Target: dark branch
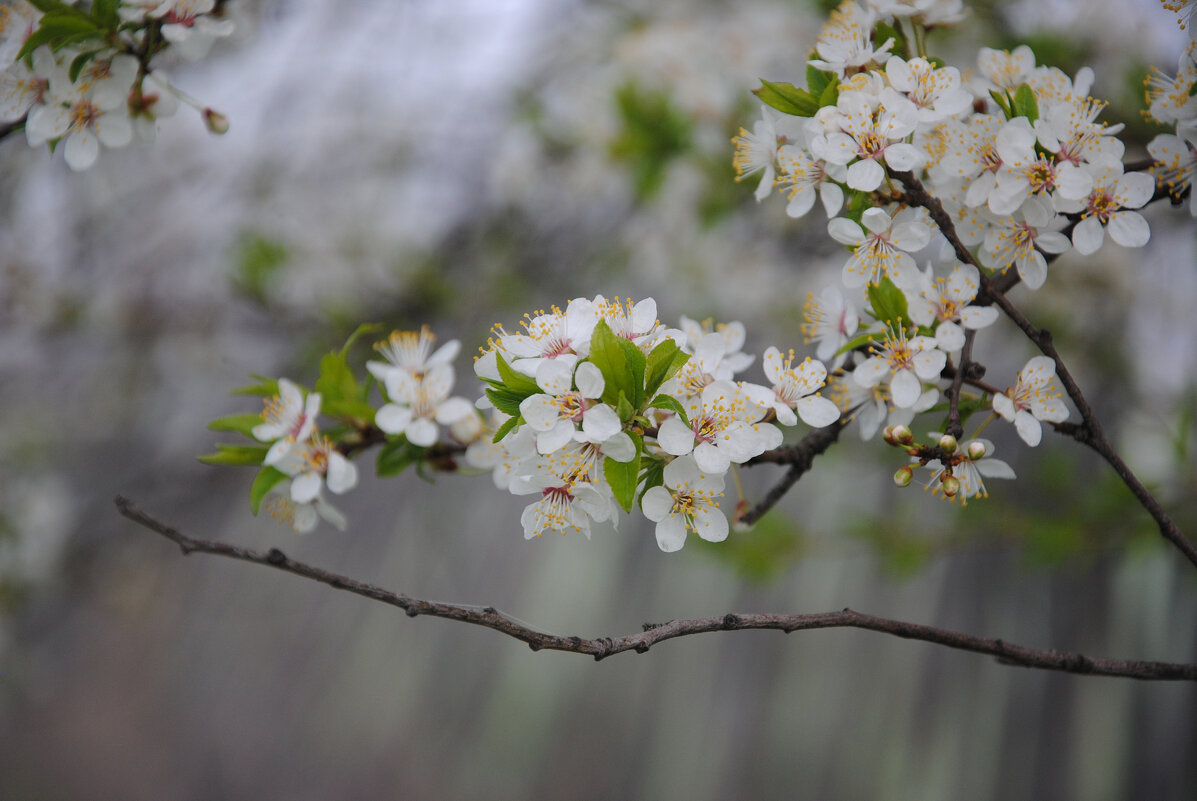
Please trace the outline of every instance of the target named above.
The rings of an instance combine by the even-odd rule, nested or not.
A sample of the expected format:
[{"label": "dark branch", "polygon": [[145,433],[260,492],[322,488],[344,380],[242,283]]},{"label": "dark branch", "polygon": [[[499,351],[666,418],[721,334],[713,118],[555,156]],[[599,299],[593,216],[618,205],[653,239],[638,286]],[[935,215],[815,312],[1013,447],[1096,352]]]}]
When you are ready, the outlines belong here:
[{"label": "dark branch", "polygon": [[844,627],[864,629],[995,657],[1002,664],[1072,673],[1144,679],[1197,681],[1197,664],[1097,659],[1074,653],[1033,649],[1005,642],[922,625],[867,615],[847,609],[836,612],[792,615],[760,614],[728,614],[721,617],[674,620],[658,624],[646,624],[641,632],[616,637],[586,638],[548,634],[530,628],[493,608],[425,601],[413,598],[293,560],[276,548],[264,553],[227,544],[192,538],[138,509],[131,501],[118,495],[114,502],[122,516],[176,543],[184,554],[208,553],[268,566],[403,609],[409,617],[427,615],[484,626],[526,643],[535,651],[554,650],[589,655],[598,660],[625,651],[645,652],[658,642],[699,633],[755,629],[774,629],[788,633],[802,630]]},{"label": "dark branch", "polygon": [[758,504],[738,518],[737,522],[751,526],[767,513],[812,466],[815,457],[827,451],[838,439],[840,434],[851,418],[843,416],[836,423],[810,432],[800,442],[768,451],[747,462],[746,466],[764,463],[789,465],[789,468],[783,477]]}]

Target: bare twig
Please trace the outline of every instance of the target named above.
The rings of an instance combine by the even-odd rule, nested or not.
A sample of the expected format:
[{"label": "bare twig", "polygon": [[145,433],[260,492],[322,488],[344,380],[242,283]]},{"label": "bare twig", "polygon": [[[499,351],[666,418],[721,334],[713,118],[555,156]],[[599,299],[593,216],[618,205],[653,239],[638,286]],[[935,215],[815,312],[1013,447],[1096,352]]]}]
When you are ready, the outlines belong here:
[{"label": "bare twig", "polygon": [[789,469],[778,484],[774,486],[760,502],[738,518],[737,522],[751,526],[767,513],[812,466],[815,457],[825,452],[837,441],[840,434],[851,418],[842,415],[837,422],[809,433],[800,442],[765,452],[746,463],[746,466],[764,463],[789,465]]},{"label": "bare twig", "polygon": [[1106,435],[1092,408],[1054,346],[1050,332],[1033,325],[977,264],[958,236],[950,216],[938,199],[928,193],[918,178],[908,172],[896,172],[892,175],[904,184],[904,199],[908,204],[926,209],[961,261],[977,266],[981,285],[980,297],[999,307],[1038,348],[1055,363],[1056,374],[1081,416],[1083,425],[1070,428],[1057,426],[1057,430],[1092,448],[1106,460],[1140,503],[1156,522],[1162,536],[1182,552],[1193,565],[1197,567],[1197,548],[1183,534],[1158,501],[1121,458]]},{"label": "bare twig", "polygon": [[118,496],[114,501],[121,515],[177,544],[184,554],[207,553],[271,567],[403,609],[409,617],[424,615],[480,625],[527,643],[534,651],[553,650],[589,655],[598,660],[625,651],[645,652],[658,642],[699,633],[756,629],[775,629],[788,633],[811,629],[834,628],[859,628],[995,657],[1002,664],[1072,673],[1154,680],[1197,681],[1197,664],[1098,659],[1075,653],[1033,649],[996,639],[983,638],[954,631],[868,615],[845,608],[835,612],[789,615],[765,614],[729,614],[719,617],[674,620],[659,624],[645,624],[641,632],[615,637],[587,638],[549,634],[533,629],[493,608],[427,601],[406,596],[288,558],[278,549],[261,552],[226,544],[192,538],[137,508],[129,499]]}]

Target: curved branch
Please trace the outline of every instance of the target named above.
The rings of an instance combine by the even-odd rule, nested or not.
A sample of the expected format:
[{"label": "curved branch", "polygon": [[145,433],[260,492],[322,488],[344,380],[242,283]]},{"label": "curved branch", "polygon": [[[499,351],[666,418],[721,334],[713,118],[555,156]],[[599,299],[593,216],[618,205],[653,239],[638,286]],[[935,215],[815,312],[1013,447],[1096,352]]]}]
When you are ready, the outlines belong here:
[{"label": "curved branch", "polygon": [[195,552],[212,554],[268,566],[403,609],[410,618],[425,615],[484,626],[526,643],[535,651],[554,650],[589,655],[598,660],[627,651],[646,652],[656,643],[679,637],[708,632],[759,629],[774,629],[789,633],[802,630],[844,627],[864,629],[995,657],[1002,664],[1081,674],[1113,676],[1139,679],[1197,681],[1197,664],[1097,659],[1077,653],[1046,651],[948,630],[868,615],[845,608],[836,612],[790,615],[764,614],[728,614],[721,617],[674,620],[661,624],[646,623],[641,632],[615,637],[587,638],[549,634],[532,629],[490,606],[482,607],[427,601],[413,598],[294,560],[276,548],[264,553],[232,545],[192,538],[137,508],[130,500],[118,495],[114,500],[120,515],[174,542],[185,555]]}]

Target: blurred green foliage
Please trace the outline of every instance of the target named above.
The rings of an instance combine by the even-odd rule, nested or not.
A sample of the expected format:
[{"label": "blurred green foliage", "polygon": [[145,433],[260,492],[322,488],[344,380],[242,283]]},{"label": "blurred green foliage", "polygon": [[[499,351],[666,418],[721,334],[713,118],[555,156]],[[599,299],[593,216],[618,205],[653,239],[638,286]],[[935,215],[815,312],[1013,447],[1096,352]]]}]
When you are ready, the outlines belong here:
[{"label": "blurred green foliage", "polygon": [[615,160],[628,166],[632,171],[634,192],[641,202],[650,199],[660,187],[671,161],[683,154],[690,148],[691,136],[690,122],[673,104],[667,92],[643,89],[630,81],[617,89],[614,98],[622,125],[619,135],[610,143],[610,153]]},{"label": "blurred green foliage", "polygon": [[235,288],[246,297],[261,305],[267,305],[267,293],[271,280],[288,261],[289,255],[287,248],[282,244],[261,234],[246,232],[239,241],[234,261],[234,272],[232,278]]}]

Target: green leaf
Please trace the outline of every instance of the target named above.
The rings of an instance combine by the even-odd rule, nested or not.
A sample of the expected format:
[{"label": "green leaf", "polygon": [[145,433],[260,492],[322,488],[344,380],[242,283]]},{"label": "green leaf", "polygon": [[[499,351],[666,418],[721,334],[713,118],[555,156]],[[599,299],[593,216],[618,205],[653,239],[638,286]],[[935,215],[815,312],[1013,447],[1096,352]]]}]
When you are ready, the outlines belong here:
[{"label": "green leaf", "polygon": [[365,401],[340,399],[326,400],[322,398],[321,411],[326,416],[337,419],[369,424],[373,422],[375,414],[375,408]]},{"label": "green leaf", "polygon": [[1015,115],[1025,117],[1032,123],[1038,119],[1038,110],[1036,98],[1034,92],[1028,84],[1022,84],[1016,91],[1014,97],[1013,107]]},{"label": "green leaf", "polygon": [[369,334],[376,334],[385,328],[381,323],[362,323],[355,330],[348,338],[340,350],[340,357],[347,358],[349,350],[358,339],[363,336]]},{"label": "green leaf", "polygon": [[486,395],[497,409],[505,414],[516,417],[521,414],[520,404],[526,397],[506,390],[490,389],[485,389]]},{"label": "green leaf", "polygon": [[515,370],[505,361],[501,354],[496,353],[496,359],[499,373],[502,380],[507,389],[523,398],[535,394],[542,394],[543,390],[539,386],[534,379]]},{"label": "green leaf", "polygon": [[76,56],[71,63],[68,72],[69,79],[72,83],[76,82],[83,68],[96,56],[99,51],[89,51]]},{"label": "green leaf", "polygon": [[198,457],[200,461],[207,464],[236,466],[243,465],[261,465],[269,449],[268,445],[247,445],[218,443],[216,452]]},{"label": "green leaf", "polygon": [[818,96],[818,102],[820,107],[833,106],[837,104],[839,92],[839,82],[838,77],[833,76],[833,80],[828,84]]},{"label": "green leaf", "polygon": [[810,94],[816,97],[820,96],[827,87],[834,83],[838,83],[838,77],[835,73],[820,70],[816,67],[808,63],[806,68],[807,88]]},{"label": "green leaf", "polygon": [[662,394],[655,397],[649,404],[651,408],[655,408],[673,412],[678,415],[682,422],[689,426],[688,416],[683,406],[678,400],[671,396]]},{"label": "green leaf", "polygon": [[683,352],[674,340],[668,339],[655,347],[649,354],[646,361],[646,373],[645,392],[646,396],[652,396],[662,384],[674,376],[689,359],[690,355]]},{"label": "green leaf", "polygon": [[838,349],[834,355],[838,355],[852,351],[876,341],[881,341],[884,337],[884,332],[868,332],[856,336],[848,340],[842,347]]},{"label": "green leaf", "polygon": [[1007,120],[1014,116],[1011,107],[1009,99],[1005,94],[995,90],[990,90],[990,96],[999,107]]},{"label": "green leaf", "polygon": [[250,377],[257,380],[258,383],[245,386],[232,390],[230,394],[237,395],[250,395],[266,397],[271,397],[278,394],[278,381],[277,379],[251,373]]},{"label": "green leaf", "polygon": [[640,456],[643,445],[641,438],[633,433],[632,438],[636,445],[637,449],[635,456],[628,462],[619,462],[609,457],[604,459],[604,475],[611,489],[616,500],[626,512],[630,512],[636,497],[636,490],[639,474]]},{"label": "green leaf", "polygon": [[428,449],[422,446],[413,445],[404,438],[398,438],[389,441],[380,450],[377,456],[376,469],[378,477],[387,477],[397,475],[409,466],[421,460]]},{"label": "green leaf", "polygon": [[782,82],[772,82],[761,79],[762,87],[752,91],[762,102],[784,113],[801,117],[813,117],[820,107],[819,103],[811,93],[805,90],[799,89],[790,83]]},{"label": "green leaf", "polygon": [[630,81],[616,89],[614,98],[620,125],[619,133],[610,141],[609,152],[614,160],[627,166],[631,173],[636,197],[640,202],[650,199],[661,186],[673,161],[685,155],[691,148],[693,123],[690,116],[677,108],[669,91],[642,88]]},{"label": "green leaf", "polygon": [[614,407],[618,405],[621,391],[637,409],[643,403],[644,389],[644,373],[646,360],[642,352],[631,342],[614,334],[604,319],[600,320],[592,333],[589,360],[597,366],[605,379],[602,400]]},{"label": "green leaf", "polygon": [[91,11],[91,15],[98,25],[108,30],[114,30],[119,27],[120,21],[118,10],[119,0],[93,0]]},{"label": "green leaf", "polygon": [[492,439],[493,443],[498,443],[519,425],[524,422],[522,416],[516,415],[505,421],[496,431]]},{"label": "green leaf", "polygon": [[218,431],[232,431],[253,439],[252,429],[263,422],[261,414],[252,414],[246,413],[225,416],[214,420],[208,424],[209,430]]},{"label": "green leaf", "polygon": [[907,39],[900,29],[884,22],[878,22],[874,24],[872,41],[878,48],[891,38],[895,41],[890,54],[898,56],[905,60],[909,60],[909,49]]},{"label": "green leaf", "polygon": [[637,497],[637,503],[642,506],[642,501],[645,493],[654,486],[663,486],[663,472],[665,465],[664,460],[645,455],[641,460],[643,467],[640,479],[641,487]]},{"label": "green leaf", "polygon": [[82,14],[82,12],[62,0],[28,0],[29,4],[45,14],[65,13],[70,14]]},{"label": "green leaf", "polygon": [[637,409],[633,407],[625,395],[621,392],[618,404],[616,406],[616,412],[622,422],[627,422],[635,416]]},{"label": "green leaf", "polygon": [[341,353],[331,352],[321,358],[320,367],[321,373],[313,390],[322,396],[322,404],[333,403],[341,401],[355,401],[361,399],[359,386],[345,358]]},{"label": "green leaf", "polygon": [[871,313],[877,320],[897,329],[905,328],[906,324],[910,322],[906,298],[903,292],[887,277],[883,277],[879,284],[871,285],[867,288],[867,294],[871,307]]},{"label": "green leaf", "polygon": [[41,45],[50,44],[55,51],[68,43],[91,38],[102,38],[102,32],[89,17],[76,9],[71,9],[72,14],[59,13],[43,16],[37,29],[30,36],[16,55],[16,60],[23,59]]},{"label": "green leaf", "polygon": [[269,490],[282,481],[288,478],[287,474],[271,466],[264,466],[257,474],[251,488],[250,495],[252,513],[256,516],[259,512],[261,503]]}]

